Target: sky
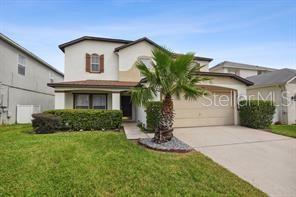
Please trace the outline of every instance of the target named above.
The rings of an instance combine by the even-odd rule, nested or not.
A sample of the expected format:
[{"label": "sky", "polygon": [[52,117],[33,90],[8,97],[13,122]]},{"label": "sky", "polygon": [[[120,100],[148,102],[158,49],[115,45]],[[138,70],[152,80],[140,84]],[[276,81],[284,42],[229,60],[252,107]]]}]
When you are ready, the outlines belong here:
[{"label": "sky", "polygon": [[213,66],[222,61],[232,61],[276,68],[296,68],[296,1],[282,0],[238,0],[234,1],[226,0],[214,0],[210,1],[196,0],[185,0],[181,1],[167,0],[120,0],[98,1],[60,1],[56,0],[26,1],[0,0],[0,32],[12,39],[44,60],[62,72],[64,68],[64,54],[58,47],[58,45],[83,36],[92,36],[116,38],[134,40],[145,36],[159,44],[179,53],[195,52],[197,56],[209,57],[215,59],[209,66]]}]

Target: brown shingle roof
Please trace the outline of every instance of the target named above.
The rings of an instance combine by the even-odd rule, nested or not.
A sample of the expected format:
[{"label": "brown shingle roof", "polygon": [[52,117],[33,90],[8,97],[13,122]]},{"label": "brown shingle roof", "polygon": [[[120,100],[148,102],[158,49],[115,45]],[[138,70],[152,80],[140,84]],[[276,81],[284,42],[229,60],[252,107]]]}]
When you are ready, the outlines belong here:
[{"label": "brown shingle roof", "polygon": [[49,83],[48,86],[53,87],[78,87],[99,88],[129,88],[134,87],[138,85],[138,82],[124,81],[120,81],[102,80],[84,80],[82,81],[69,81],[57,83]]}]

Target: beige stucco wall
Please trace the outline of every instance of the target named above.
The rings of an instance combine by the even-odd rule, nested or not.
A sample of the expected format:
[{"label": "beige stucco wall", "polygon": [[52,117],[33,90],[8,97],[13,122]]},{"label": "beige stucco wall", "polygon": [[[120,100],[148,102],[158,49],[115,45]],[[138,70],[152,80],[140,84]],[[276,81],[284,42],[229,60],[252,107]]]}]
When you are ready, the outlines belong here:
[{"label": "beige stucco wall", "polygon": [[229,77],[220,76],[216,76],[214,77],[210,77],[209,76],[210,80],[199,83],[202,85],[209,85],[213,86],[229,88],[237,91],[238,95],[238,96],[242,97],[247,95],[246,88],[247,86],[243,83],[234,79]]},{"label": "beige stucco wall", "polygon": [[214,72],[223,73],[227,73],[227,69],[222,67],[217,67],[219,68],[210,68],[210,72]]},{"label": "beige stucco wall", "polygon": [[257,75],[258,70],[257,72],[257,70],[253,70],[239,69],[239,76],[243,77],[244,78]]},{"label": "beige stucco wall", "polygon": [[[98,41],[91,41],[87,40],[78,43],[74,45],[69,46],[65,48],[65,81],[86,80],[118,80],[118,56],[114,53],[114,49],[123,44],[117,43],[106,42]],[[89,73],[85,71],[85,67],[86,53],[92,54],[96,53],[100,55],[104,54],[104,73]]]},{"label": "beige stucco wall", "polygon": [[[152,57],[152,49],[153,51],[154,46],[149,43],[144,41],[128,47],[119,51],[118,54],[119,62],[118,60],[119,66],[119,80],[122,81],[138,81],[141,79],[140,74],[137,68],[135,66],[136,61],[137,62],[138,58],[142,56],[147,57]],[[208,61],[198,61],[196,62],[203,66],[200,71],[207,72],[209,71]]]},{"label": "beige stucco wall", "polygon": [[[0,40],[0,104],[2,101],[2,105],[7,107],[8,111],[1,114],[0,118],[5,123],[15,123],[16,119],[16,105],[40,105],[42,111],[54,108],[54,89],[46,85],[50,82],[51,75],[55,82],[63,81],[63,77],[59,74],[24,53],[18,49],[8,44],[2,40]],[[18,74],[18,55],[22,55],[26,58],[25,75]]]},{"label": "beige stucco wall", "polygon": [[118,59],[119,69],[119,80],[122,81],[139,81],[140,79],[140,74],[135,65],[139,57],[143,56],[147,57],[151,57],[152,55],[153,45],[152,45],[147,42],[143,41],[136,44],[123,49],[118,52],[118,56],[119,60]]}]

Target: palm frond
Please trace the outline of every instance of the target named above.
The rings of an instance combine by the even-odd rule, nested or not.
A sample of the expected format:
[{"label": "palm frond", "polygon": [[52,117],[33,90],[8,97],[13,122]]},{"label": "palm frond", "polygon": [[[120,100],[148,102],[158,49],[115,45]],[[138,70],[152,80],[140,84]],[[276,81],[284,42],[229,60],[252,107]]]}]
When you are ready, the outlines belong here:
[{"label": "palm frond", "polygon": [[132,100],[136,105],[141,106],[145,105],[148,101],[152,100],[157,94],[157,91],[150,87],[146,87],[142,86],[144,87],[137,87],[133,88],[130,92],[131,92],[131,96]]},{"label": "palm frond", "polygon": [[198,87],[195,84],[194,86],[190,85],[183,85],[184,98],[187,100],[195,100],[199,97],[206,94],[207,92],[207,91],[203,89]]}]

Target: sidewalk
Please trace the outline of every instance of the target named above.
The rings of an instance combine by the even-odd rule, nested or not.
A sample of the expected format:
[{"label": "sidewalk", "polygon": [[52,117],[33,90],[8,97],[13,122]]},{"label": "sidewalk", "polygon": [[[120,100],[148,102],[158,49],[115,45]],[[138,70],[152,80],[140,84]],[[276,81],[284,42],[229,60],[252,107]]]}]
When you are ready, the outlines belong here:
[{"label": "sidewalk", "polygon": [[137,127],[136,123],[123,123],[124,130],[126,135],[127,139],[132,140],[134,140],[142,138],[151,138],[155,135],[152,133],[145,133],[138,127]]}]

